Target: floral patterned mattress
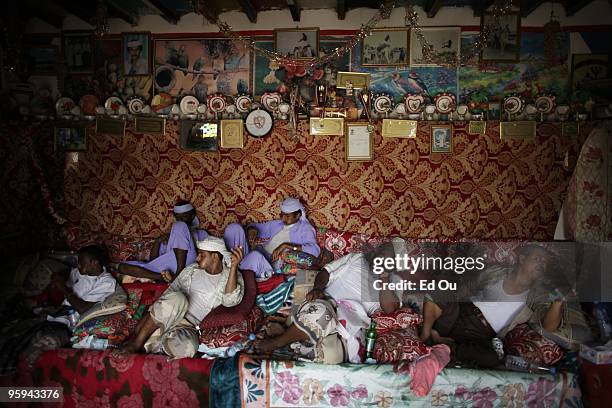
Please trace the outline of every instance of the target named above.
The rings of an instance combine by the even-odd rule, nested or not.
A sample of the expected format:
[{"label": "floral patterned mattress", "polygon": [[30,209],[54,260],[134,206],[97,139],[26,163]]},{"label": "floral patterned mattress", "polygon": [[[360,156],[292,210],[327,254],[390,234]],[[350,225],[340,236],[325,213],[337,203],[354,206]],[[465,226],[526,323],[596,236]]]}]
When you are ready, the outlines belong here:
[{"label": "floral patterned mattress", "polygon": [[402,407],[582,407],[582,398],[576,375],[569,373],[560,373],[558,377],[507,371],[460,369],[444,369],[438,376],[430,393],[425,397],[414,397],[409,388],[410,376],[394,373],[392,365],[362,365],[344,364],[329,366],[311,363],[287,361],[255,360],[247,356],[242,356],[239,363],[240,387],[244,408],[265,407],[290,407],[294,406],[313,407],[362,407],[366,406],[383,408]]}]

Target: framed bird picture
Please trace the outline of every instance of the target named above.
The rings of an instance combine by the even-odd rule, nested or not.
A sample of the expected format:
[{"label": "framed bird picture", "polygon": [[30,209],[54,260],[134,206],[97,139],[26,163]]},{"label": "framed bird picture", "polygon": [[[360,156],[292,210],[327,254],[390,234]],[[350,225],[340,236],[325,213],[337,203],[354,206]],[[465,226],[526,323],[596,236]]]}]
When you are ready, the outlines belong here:
[{"label": "framed bird picture", "polygon": [[371,34],[362,40],[361,55],[361,66],[406,66],[409,62],[409,29],[405,28],[385,28],[383,29],[376,29],[372,30]]},{"label": "framed bird picture", "polygon": [[439,66],[438,64],[425,60],[422,52],[424,44],[433,46],[433,50],[437,57],[457,60],[459,56],[461,37],[461,31],[460,27],[436,27],[432,28],[422,28],[421,30],[425,43],[421,43],[414,32],[411,33],[410,46],[410,65],[414,67],[423,66]]}]

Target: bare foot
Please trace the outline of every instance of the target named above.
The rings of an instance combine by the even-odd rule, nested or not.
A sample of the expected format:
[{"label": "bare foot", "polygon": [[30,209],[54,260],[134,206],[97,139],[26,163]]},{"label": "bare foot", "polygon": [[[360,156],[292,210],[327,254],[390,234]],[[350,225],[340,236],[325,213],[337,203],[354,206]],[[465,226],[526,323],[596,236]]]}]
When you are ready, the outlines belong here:
[{"label": "bare foot", "polygon": [[267,354],[277,349],[278,347],[275,342],[274,339],[258,339],[254,341],[253,346],[254,350],[258,353]]},{"label": "bare foot", "polygon": [[445,344],[450,345],[454,343],[454,342],[453,338],[440,336],[438,332],[434,330],[433,329],[431,336],[432,339],[434,344]]}]

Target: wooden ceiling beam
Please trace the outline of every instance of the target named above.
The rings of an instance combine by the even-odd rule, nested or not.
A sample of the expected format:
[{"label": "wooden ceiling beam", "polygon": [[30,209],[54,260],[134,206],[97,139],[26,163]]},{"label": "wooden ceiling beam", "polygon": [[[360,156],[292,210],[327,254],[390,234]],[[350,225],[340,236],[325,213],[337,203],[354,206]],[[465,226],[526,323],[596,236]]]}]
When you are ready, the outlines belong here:
[{"label": "wooden ceiling beam", "polygon": [[69,0],[54,0],[55,3],[67,12],[77,17],[87,23],[93,26],[93,21],[95,17],[95,7],[85,7],[81,1]]},{"label": "wooden ceiling beam", "polygon": [[297,4],[296,0],[286,0],[286,2],[292,16],[293,21],[298,22],[300,21],[301,15],[301,7]]},{"label": "wooden ceiling beam", "polygon": [[213,3],[209,1],[205,1],[201,0],[203,1],[198,1],[194,2],[194,12],[203,16],[210,22],[213,23],[217,22],[220,11],[219,7]]},{"label": "wooden ceiling beam", "polygon": [[542,4],[543,4],[545,0],[521,0],[520,3],[520,13],[522,17],[526,17],[534,11]]},{"label": "wooden ceiling beam", "polygon": [[172,25],[176,25],[180,19],[181,15],[174,10],[168,7],[160,0],[141,0],[151,8],[157,11],[162,18]]},{"label": "wooden ceiling beam", "polygon": [[444,2],[441,0],[427,0],[424,4],[424,10],[427,14],[428,18],[434,18]]},{"label": "wooden ceiling beam", "polygon": [[117,0],[106,0],[108,7],[109,15],[111,15],[119,18],[131,25],[134,26],[138,25],[139,16],[134,14],[126,9],[126,8],[122,6],[122,2]]},{"label": "wooden ceiling beam", "polygon": [[564,4],[565,10],[566,12],[566,16],[572,16],[574,15],[583,8],[587,5],[593,1],[591,0],[566,0]]},{"label": "wooden ceiling beam", "polygon": [[338,20],[344,20],[346,16],[347,8],[346,4],[346,0],[337,0],[336,7],[337,14],[338,18]]},{"label": "wooden ceiling beam", "polygon": [[238,0],[243,12],[247,15],[248,18],[251,23],[256,23],[257,21],[257,14],[258,12],[255,6],[251,0]]}]

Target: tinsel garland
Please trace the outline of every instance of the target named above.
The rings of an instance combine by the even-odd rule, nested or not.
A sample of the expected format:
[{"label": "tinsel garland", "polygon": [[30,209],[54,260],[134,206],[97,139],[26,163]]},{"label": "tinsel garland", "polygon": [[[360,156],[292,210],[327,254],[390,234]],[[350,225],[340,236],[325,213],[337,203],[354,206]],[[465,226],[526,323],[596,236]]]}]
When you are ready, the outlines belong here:
[{"label": "tinsel garland", "polygon": [[[216,17],[212,18],[206,10],[206,3],[202,0],[193,0],[194,11],[218,26],[220,31],[227,37],[244,43],[250,50],[275,62],[284,67],[289,66],[303,66],[310,71],[317,67],[323,66],[333,60],[341,57],[352,50],[357,44],[371,33],[381,19],[388,18],[395,7],[395,2],[383,2],[380,6],[378,12],[365,24],[341,47],[335,48],[333,52],[308,60],[298,60],[286,57],[276,52],[258,47],[255,41],[250,37],[243,36],[233,31],[232,27],[226,22],[220,20]],[[473,44],[469,52],[462,51],[458,57],[436,52],[433,47],[426,39],[419,24],[418,14],[414,10],[413,5],[409,3],[405,5],[406,12],[405,25],[415,32],[417,38],[421,45],[423,58],[426,63],[449,67],[466,66],[488,43],[494,24],[488,24],[483,27],[478,38]],[[500,17],[505,15],[512,11],[512,2],[499,1],[491,7],[489,13],[493,15],[494,21],[498,22]]]}]

